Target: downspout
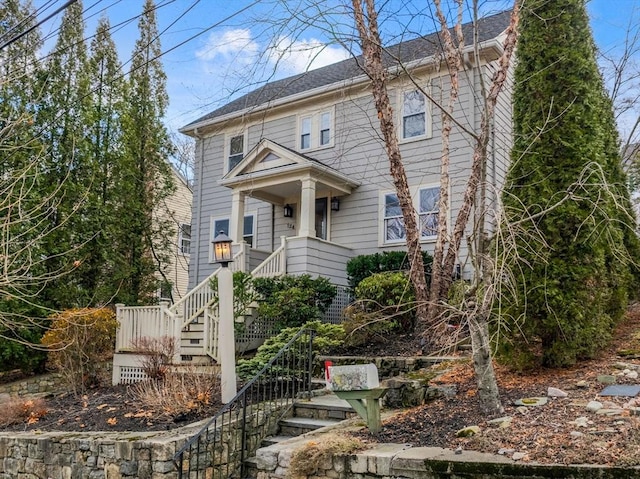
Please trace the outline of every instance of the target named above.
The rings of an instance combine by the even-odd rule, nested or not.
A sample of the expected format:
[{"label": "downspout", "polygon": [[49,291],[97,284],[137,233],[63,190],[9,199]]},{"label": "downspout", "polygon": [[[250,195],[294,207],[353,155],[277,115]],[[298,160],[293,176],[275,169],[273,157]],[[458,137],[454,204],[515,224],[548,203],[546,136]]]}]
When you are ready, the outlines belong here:
[{"label": "downspout", "polygon": [[[201,216],[202,190],[203,181],[204,151],[205,151],[204,138],[198,131],[198,127],[196,127],[193,132],[194,136],[200,141],[201,155],[198,171],[198,183],[197,200],[195,206],[196,225],[195,232],[196,239],[195,242],[195,267],[193,276],[189,279],[194,282],[189,286],[191,288],[199,283],[200,257],[201,246],[200,241],[202,220]],[[190,261],[190,271],[192,262]]]}]

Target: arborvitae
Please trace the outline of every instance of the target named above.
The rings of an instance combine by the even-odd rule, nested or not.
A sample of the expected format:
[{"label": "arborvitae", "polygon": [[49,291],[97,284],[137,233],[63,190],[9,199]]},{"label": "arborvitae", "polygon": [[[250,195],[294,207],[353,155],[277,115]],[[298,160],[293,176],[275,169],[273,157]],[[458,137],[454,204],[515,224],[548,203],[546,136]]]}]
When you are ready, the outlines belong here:
[{"label": "arborvitae", "polygon": [[524,365],[564,366],[594,355],[610,339],[613,326],[623,315],[632,278],[629,249],[637,247],[628,193],[618,151],[618,141],[612,112],[595,59],[595,49],[583,0],[526,0],[522,5],[514,95],[514,145],[504,195],[506,217],[509,222],[521,221],[517,247],[518,259],[508,258],[517,284],[513,295],[504,298],[501,319],[504,333],[500,336],[502,352]]},{"label": "arborvitae", "polygon": [[[42,150],[42,144],[38,141],[37,128],[33,118],[37,109],[38,93],[33,81],[37,71],[37,52],[41,46],[40,32],[37,28],[0,50],[0,219],[0,264],[0,371],[19,368],[27,371],[38,368],[44,364],[45,355],[29,348],[25,343],[38,343],[42,332],[37,318],[43,316],[43,312],[34,304],[34,298],[43,285],[39,260],[43,252],[40,248],[39,239],[46,231],[46,225],[41,222],[43,196],[37,187],[40,173],[37,160]],[[5,43],[35,25],[36,19],[31,3],[17,0],[6,0],[0,3],[0,42]]]},{"label": "arborvitae", "polygon": [[129,304],[149,302],[158,285],[153,272],[162,271],[167,262],[168,240],[173,234],[171,223],[165,220],[159,210],[164,200],[174,189],[168,158],[171,152],[171,145],[166,129],[161,121],[167,107],[166,78],[160,59],[161,54],[160,39],[157,30],[154,1],[147,0],[139,24],[140,36],[134,47],[129,78],[128,103],[124,127],[125,157],[116,174],[119,199],[121,207],[118,214],[123,229],[115,246],[120,262],[118,268],[122,275],[123,284],[118,299]]},{"label": "arborvitae", "polygon": [[49,274],[60,276],[53,282],[43,291],[48,305],[57,308],[83,306],[86,298],[81,269],[73,269],[83,264],[87,257],[87,252],[82,249],[95,233],[91,224],[86,221],[89,205],[89,193],[93,187],[95,166],[89,153],[89,144],[87,134],[87,115],[90,103],[87,53],[84,38],[83,4],[80,0],[66,8],[61,23],[57,41],[41,75],[40,89],[46,94],[38,112],[38,121],[44,132],[43,141],[48,146],[43,168],[43,178],[41,190],[52,196],[50,221],[53,231],[44,238],[47,257],[46,263]]},{"label": "arborvitae", "polygon": [[116,212],[120,200],[116,191],[118,179],[115,174],[124,157],[122,127],[126,94],[126,81],[123,76],[115,44],[111,38],[109,20],[104,16],[99,22],[90,46],[89,70],[91,93],[91,102],[89,106],[87,130],[90,144],[89,153],[95,166],[94,179],[88,198],[90,212],[85,220],[91,224],[94,235],[85,246],[86,259],[80,267],[86,292],[90,294],[85,303],[92,305],[108,303],[113,300],[120,287],[113,249],[113,245],[119,241],[116,234],[120,229],[120,220]]}]

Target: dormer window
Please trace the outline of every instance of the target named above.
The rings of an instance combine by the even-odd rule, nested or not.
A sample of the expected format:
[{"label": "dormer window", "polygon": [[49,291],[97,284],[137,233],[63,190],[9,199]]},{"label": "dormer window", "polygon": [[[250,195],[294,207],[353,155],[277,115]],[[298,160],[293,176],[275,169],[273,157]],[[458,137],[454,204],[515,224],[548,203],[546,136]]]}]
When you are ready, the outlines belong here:
[{"label": "dormer window", "polygon": [[244,135],[238,135],[230,138],[229,142],[228,171],[232,170],[235,166],[241,162],[244,157]]}]

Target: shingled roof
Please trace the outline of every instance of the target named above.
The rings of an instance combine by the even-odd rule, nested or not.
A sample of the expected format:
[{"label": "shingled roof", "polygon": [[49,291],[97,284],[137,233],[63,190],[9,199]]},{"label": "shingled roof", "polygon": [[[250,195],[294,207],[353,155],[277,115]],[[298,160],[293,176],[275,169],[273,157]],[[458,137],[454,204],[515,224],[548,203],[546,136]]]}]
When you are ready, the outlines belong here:
[{"label": "shingled roof", "polygon": [[[183,127],[182,130],[188,130],[198,124],[240,111],[251,108],[338,82],[345,81],[363,75],[362,64],[362,56],[358,56],[349,59],[279,80],[268,83],[257,89],[234,100]],[[385,64],[389,67],[399,62],[404,64],[414,61],[430,57],[441,51],[441,43],[440,36],[437,32],[426,36],[399,43],[386,49],[384,60]],[[478,37],[480,43],[495,38],[503,32],[509,24],[511,11],[505,11],[478,20]],[[463,25],[464,38],[468,39],[473,37],[473,23],[468,23]]]}]

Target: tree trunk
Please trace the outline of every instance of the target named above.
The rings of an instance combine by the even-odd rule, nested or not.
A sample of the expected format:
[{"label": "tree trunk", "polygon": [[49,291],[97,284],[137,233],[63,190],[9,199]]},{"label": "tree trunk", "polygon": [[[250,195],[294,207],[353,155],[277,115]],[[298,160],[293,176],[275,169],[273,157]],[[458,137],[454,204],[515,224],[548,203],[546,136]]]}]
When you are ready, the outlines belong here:
[{"label": "tree trunk", "polygon": [[356,25],[360,38],[364,61],[364,68],[372,83],[372,93],[390,165],[390,173],[392,177],[403,216],[406,235],[407,251],[411,267],[410,272],[410,278],[415,290],[417,306],[417,324],[425,324],[428,311],[428,294],[415,210],[413,205],[406,174],[401,158],[393,115],[387,89],[387,73],[382,62],[382,49],[377,22],[377,14],[374,4],[374,0],[364,0],[367,8],[368,27],[365,21],[365,17],[359,0],[352,0]]},{"label": "tree trunk", "polygon": [[473,363],[480,403],[480,407],[483,413],[490,415],[497,414],[503,412],[503,408],[500,401],[495,372],[492,365],[489,333],[488,324],[488,313],[485,306],[481,305],[479,311],[474,311],[468,318],[471,339]]}]

